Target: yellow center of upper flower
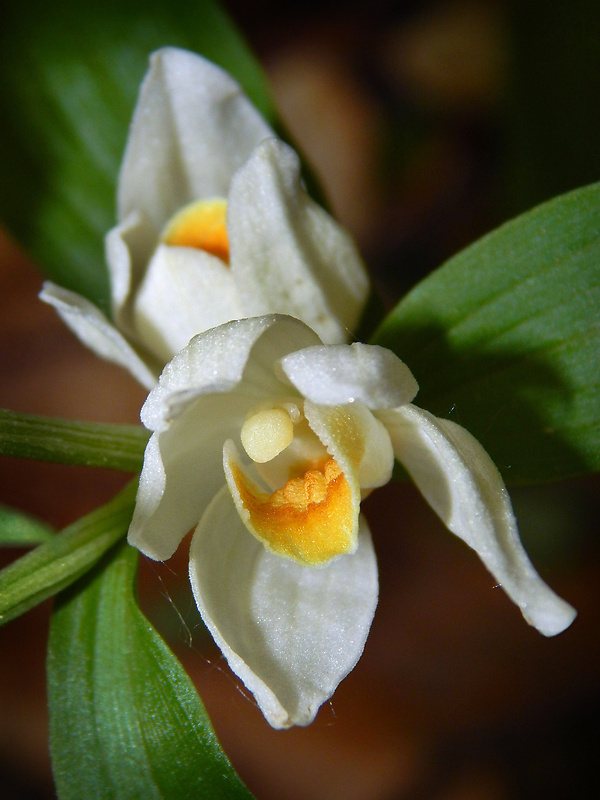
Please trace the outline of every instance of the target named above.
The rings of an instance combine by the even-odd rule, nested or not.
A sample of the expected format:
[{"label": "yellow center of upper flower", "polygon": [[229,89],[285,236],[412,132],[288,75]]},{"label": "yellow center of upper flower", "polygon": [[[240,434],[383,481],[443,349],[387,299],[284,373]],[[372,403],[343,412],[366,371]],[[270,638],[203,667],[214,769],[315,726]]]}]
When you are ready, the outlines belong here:
[{"label": "yellow center of upper flower", "polygon": [[218,198],[194,202],[186,206],[177,213],[168,223],[161,238],[165,244],[173,246],[189,247],[203,250],[219,258],[228,265],[229,261],[229,244],[226,226],[226,214],[227,204],[226,200]]}]

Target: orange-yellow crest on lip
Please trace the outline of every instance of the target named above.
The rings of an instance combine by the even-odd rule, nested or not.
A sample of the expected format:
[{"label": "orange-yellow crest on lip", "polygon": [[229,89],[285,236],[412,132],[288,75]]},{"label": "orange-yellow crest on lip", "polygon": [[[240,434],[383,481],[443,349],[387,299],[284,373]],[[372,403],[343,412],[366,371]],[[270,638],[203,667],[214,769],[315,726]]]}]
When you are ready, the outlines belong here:
[{"label": "orange-yellow crest on lip", "polygon": [[161,238],[165,244],[173,246],[189,247],[203,250],[218,257],[227,264],[229,263],[229,245],[226,226],[226,216],[227,202],[219,198],[208,200],[198,201],[186,206],[181,210],[169,221]]},{"label": "orange-yellow crest on lip", "polygon": [[243,509],[242,517],[250,531],[273,553],[290,558],[302,564],[316,566],[325,563],[335,556],[355,551],[356,546],[358,511],[349,482],[335,460],[330,457],[318,468],[308,469],[302,476],[288,480],[285,485],[271,494],[261,491],[246,475],[232,458],[228,464],[230,476],[235,486],[238,501]]}]

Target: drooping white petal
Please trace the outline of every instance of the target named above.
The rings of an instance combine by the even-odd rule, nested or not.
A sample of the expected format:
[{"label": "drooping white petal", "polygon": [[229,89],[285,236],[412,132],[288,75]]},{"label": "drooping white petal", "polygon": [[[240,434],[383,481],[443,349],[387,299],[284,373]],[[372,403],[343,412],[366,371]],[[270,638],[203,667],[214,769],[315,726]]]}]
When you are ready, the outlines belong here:
[{"label": "drooping white petal", "polygon": [[391,351],[378,346],[355,343],[351,345],[315,346],[291,353],[282,359],[281,368],[294,387],[308,399],[319,404],[334,405],[359,402],[372,409],[394,408],[412,401],[418,391],[418,385],[408,367]]},{"label": "drooping white petal", "polygon": [[520,541],[516,523],[507,491],[497,469],[481,445],[463,428],[449,421],[440,419],[412,405],[377,413],[390,433],[396,457],[406,468],[425,498],[450,530],[472,547],[509,596],[519,607],[526,620],[546,636],[556,635],[570,625],[576,614],[575,610],[552,591],[543,581],[535,570]]},{"label": "drooping white petal", "polygon": [[390,480],[393,468],[394,456],[389,434],[384,426],[366,407],[359,403],[337,406],[325,406],[306,401],[304,405],[304,413],[311,428],[329,452],[333,456],[351,481],[354,475],[360,489],[368,489],[384,485]]},{"label": "drooping white petal", "polygon": [[156,251],[148,266],[148,270],[137,292],[132,313],[133,322],[137,337],[163,361],[167,362],[188,343],[192,336],[231,320],[244,316],[231,271],[219,258],[200,250],[186,247],[171,247],[162,244]]},{"label": "drooping white petal", "polygon": [[275,315],[236,320],[195,336],[186,347],[175,356],[162,372],[158,386],[148,396],[141,413],[142,422],[150,430],[161,430],[167,427],[177,408],[189,403],[194,397],[215,391],[220,392],[237,387],[243,376],[244,384],[237,389],[256,401],[281,394],[286,388],[275,376],[274,365],[287,353],[299,347],[314,345],[318,340],[316,334],[301,322],[290,317]]},{"label": "drooping white petal", "polygon": [[361,654],[374,615],[378,592],[377,565],[366,523],[361,524],[358,550],[352,555],[342,556],[321,568],[304,567],[269,553],[243,526],[225,486],[207,509],[193,537],[190,556],[190,578],[196,602],[205,623],[234,671],[253,694],[262,712],[273,727],[278,728],[310,724],[321,704],[332,695],[340,681],[352,670]]},{"label": "drooping white petal", "polygon": [[49,282],[45,282],[39,296],[41,300],[53,306],[59,314],[64,323],[73,331],[80,341],[100,357],[124,367],[143,385],[149,389],[156,385],[159,369],[157,364],[153,364],[151,358],[143,359],[122,335],[92,303],[79,295]]},{"label": "drooping white petal", "polygon": [[254,147],[273,132],[233,79],[217,66],[192,53],[174,48],[165,48],[152,54],[150,69],[143,83],[133,119],[119,181],[119,219],[123,218],[136,209],[144,212],[159,231],[175,212],[192,201],[213,196],[226,197],[233,172],[245,162]]},{"label": "drooping white petal", "polygon": [[229,194],[228,229],[231,253],[231,267],[239,287],[245,309],[250,314],[261,314],[275,311],[295,316],[310,325],[326,343],[340,343],[347,340],[350,330],[356,326],[368,292],[368,281],[359,255],[350,237],[324,210],[310,199],[301,184],[299,160],[293,150],[278,140],[268,139],[260,144],[246,163],[234,176]]}]

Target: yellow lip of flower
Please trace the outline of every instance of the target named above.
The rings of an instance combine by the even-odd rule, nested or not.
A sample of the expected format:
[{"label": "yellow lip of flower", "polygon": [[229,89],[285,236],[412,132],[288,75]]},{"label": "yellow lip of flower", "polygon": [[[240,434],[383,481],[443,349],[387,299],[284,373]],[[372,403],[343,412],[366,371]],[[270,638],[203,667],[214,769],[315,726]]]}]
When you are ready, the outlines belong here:
[{"label": "yellow lip of flower", "polygon": [[213,198],[206,200],[196,201],[182,208],[176,215],[169,220],[161,237],[162,243],[172,246],[189,247],[205,251],[221,259],[224,263],[229,264],[229,244],[226,226],[227,201],[221,198]]},{"label": "yellow lip of flower", "polygon": [[357,522],[358,516],[351,485],[334,458],[327,457],[318,465],[311,465],[298,477],[293,477],[271,494],[260,490],[244,471],[238,460],[235,448],[229,442],[225,452],[225,464],[227,481],[239,511],[248,529],[270,552],[292,559],[300,564],[315,566],[324,564],[335,556],[356,550]]}]

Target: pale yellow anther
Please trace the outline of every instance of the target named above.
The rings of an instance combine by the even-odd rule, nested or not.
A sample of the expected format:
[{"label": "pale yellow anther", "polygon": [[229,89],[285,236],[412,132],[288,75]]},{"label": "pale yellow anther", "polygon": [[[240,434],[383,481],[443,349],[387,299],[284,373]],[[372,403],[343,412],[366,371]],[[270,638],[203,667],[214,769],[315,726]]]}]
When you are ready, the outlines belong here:
[{"label": "pale yellow anther", "polygon": [[294,425],[288,412],[281,408],[274,408],[257,412],[247,419],[241,429],[241,442],[248,456],[256,463],[266,463],[278,455],[292,442],[294,434]]}]

